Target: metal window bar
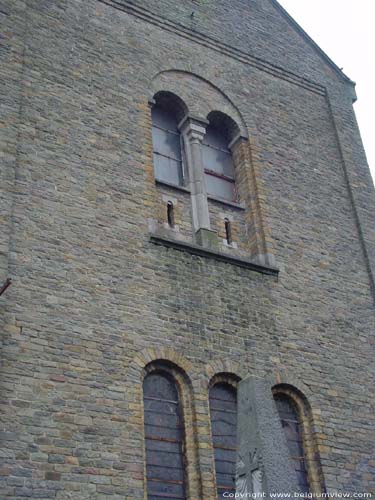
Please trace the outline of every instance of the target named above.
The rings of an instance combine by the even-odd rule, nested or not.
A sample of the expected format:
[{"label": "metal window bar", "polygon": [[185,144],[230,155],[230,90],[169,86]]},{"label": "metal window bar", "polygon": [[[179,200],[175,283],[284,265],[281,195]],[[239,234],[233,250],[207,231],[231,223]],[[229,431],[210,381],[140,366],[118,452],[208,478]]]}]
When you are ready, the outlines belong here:
[{"label": "metal window bar", "polygon": [[[231,493],[235,491],[235,471],[236,461],[233,457],[233,452],[237,451],[236,440],[236,420],[232,421],[228,417],[233,415],[237,415],[235,393],[233,389],[225,384],[218,384],[210,389],[210,405],[211,423],[216,428],[212,430],[212,441],[215,452],[215,466],[217,481],[216,487],[218,498],[222,498],[222,495],[225,491]],[[225,445],[221,443],[223,437],[226,441]],[[227,407],[232,405],[232,409]],[[216,387],[218,389],[215,394]]]},{"label": "metal window bar", "polygon": [[293,439],[286,431],[286,438],[289,451],[289,458],[294,464],[294,468],[296,472],[299,484],[302,489],[309,490],[309,484],[307,471],[305,463],[305,455],[294,455],[292,445],[296,443],[303,453],[303,443],[301,431],[301,425],[298,411],[293,402],[286,396],[280,395],[275,398],[282,425],[285,430],[288,428],[288,424],[292,424],[295,426],[294,431],[297,439]]},{"label": "metal window bar", "polygon": [[[159,373],[149,374],[153,378],[148,380],[149,384],[145,385],[144,402],[157,403],[156,409],[148,408],[144,410],[146,435],[145,434],[146,454],[146,468],[148,492],[147,496],[149,500],[167,500],[171,499],[180,500],[186,500],[184,472],[184,464],[183,445],[184,441],[179,399],[175,382],[168,376]],[[177,419],[177,425],[168,425],[167,420],[160,425],[153,423],[153,415],[163,415]],[[177,446],[171,451],[168,447],[159,450],[162,459],[158,462],[158,449],[163,446],[159,443],[170,443]],[[157,433],[159,428],[162,434],[168,435],[172,431],[171,437],[163,437],[152,434]],[[154,391],[158,396],[152,396],[149,391]],[[177,490],[170,485],[180,486]],[[157,420],[164,417],[157,416]],[[151,446],[150,442],[155,443]]]},{"label": "metal window bar", "polygon": [[179,137],[180,141],[181,156],[178,158],[172,155],[167,155],[155,150],[155,144],[153,144],[153,154],[168,159],[172,160],[179,163],[179,167],[181,179],[181,185],[185,185],[186,179],[186,175],[185,162],[184,160],[185,156],[183,139],[180,133],[158,126],[153,123],[153,128],[161,130]]}]

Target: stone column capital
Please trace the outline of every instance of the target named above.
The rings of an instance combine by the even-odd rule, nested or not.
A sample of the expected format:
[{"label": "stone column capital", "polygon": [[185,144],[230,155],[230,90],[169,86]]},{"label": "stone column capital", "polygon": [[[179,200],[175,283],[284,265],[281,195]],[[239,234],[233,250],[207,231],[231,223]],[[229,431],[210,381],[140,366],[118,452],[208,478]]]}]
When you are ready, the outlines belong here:
[{"label": "stone column capital", "polygon": [[206,132],[206,128],[209,123],[206,119],[187,114],[183,119],[179,122],[178,127],[181,132],[191,143],[197,142],[201,143],[204,137]]}]

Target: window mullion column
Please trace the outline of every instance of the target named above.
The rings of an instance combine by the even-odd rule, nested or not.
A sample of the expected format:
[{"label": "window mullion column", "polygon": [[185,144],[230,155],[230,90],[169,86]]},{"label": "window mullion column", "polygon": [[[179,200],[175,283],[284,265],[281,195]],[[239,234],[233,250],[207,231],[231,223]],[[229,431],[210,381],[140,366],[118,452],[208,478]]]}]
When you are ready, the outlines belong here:
[{"label": "window mullion column", "polygon": [[207,197],[204,181],[204,172],[202,158],[201,144],[206,131],[207,122],[193,118],[188,115],[180,122],[179,127],[183,135],[185,147],[188,176],[188,182],[191,193],[193,213],[193,227],[196,232],[201,228],[210,229],[209,215]]},{"label": "window mullion column", "polygon": [[200,119],[188,115],[179,123],[179,128],[183,136],[185,147],[188,176],[188,183],[191,194],[192,214],[193,227],[196,237],[197,242],[202,246],[217,247],[217,233],[211,230],[207,195],[205,185],[201,145],[206,132],[208,121]]}]

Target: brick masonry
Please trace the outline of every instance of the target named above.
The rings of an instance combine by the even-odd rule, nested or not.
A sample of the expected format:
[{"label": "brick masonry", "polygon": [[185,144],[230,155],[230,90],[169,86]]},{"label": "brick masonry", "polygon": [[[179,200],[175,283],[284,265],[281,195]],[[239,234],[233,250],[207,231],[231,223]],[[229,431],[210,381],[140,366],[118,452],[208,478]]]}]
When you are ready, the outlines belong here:
[{"label": "brick masonry", "polygon": [[[13,284],[1,298],[2,343],[1,360],[1,498],[128,500],[144,499],[144,463],[142,405],[142,378],[146,364],[159,359],[169,360],[180,375],[184,403],[189,464],[190,500],[215,498],[207,396],[209,381],[220,372],[243,378],[249,374],[296,386],[309,399],[313,420],[313,431],[327,491],[375,491],[373,384],[374,322],[373,268],[375,253],[375,197],[352,107],[353,84],[331,65],[271,0],[232,1],[186,1],[0,0],[0,19],[3,26],[1,78],[2,123],[1,134],[0,278],[13,277]],[[278,278],[154,244],[149,239],[150,223],[163,226],[164,196],[177,198],[176,214],[181,238],[191,238],[189,195],[154,183],[149,100],[164,85],[180,92],[193,113],[205,118],[212,107],[229,112],[248,135],[247,170],[240,173],[245,211],[209,202],[215,228],[226,211],[233,216],[239,256],[257,247],[273,254],[280,269]]]}]

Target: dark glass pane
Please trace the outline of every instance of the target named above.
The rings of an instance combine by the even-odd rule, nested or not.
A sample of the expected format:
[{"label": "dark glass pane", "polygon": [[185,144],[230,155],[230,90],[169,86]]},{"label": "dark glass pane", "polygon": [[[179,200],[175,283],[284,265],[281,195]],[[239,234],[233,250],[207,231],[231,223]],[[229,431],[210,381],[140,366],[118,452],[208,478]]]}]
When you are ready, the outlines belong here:
[{"label": "dark glass pane", "polygon": [[226,473],[226,474],[216,470],[216,481],[218,486],[222,487],[233,488],[234,486],[234,482],[233,473]]},{"label": "dark glass pane", "polygon": [[144,393],[144,398],[151,398],[160,400],[161,402],[168,401],[172,401],[178,405],[178,394],[176,386],[173,380],[163,374],[153,373],[146,376],[143,387]]},{"label": "dark glass pane", "polygon": [[237,418],[237,412],[236,391],[228,384],[220,383],[213,386],[210,390],[209,398],[210,400],[210,414],[211,420],[212,438],[214,450],[216,475],[218,498],[222,498],[222,493],[234,491],[235,485],[236,444]]},{"label": "dark glass pane", "polygon": [[158,154],[154,152],[154,161],[155,177],[159,180],[167,182],[178,185],[182,185],[182,163]]},{"label": "dark glass pane", "polygon": [[153,127],[153,146],[154,152],[157,152],[167,157],[172,158],[179,161],[181,160],[181,151],[180,136],[170,132],[160,129]]},{"label": "dark glass pane", "polygon": [[177,118],[171,113],[163,110],[155,106],[152,110],[152,121],[153,125],[152,130],[154,158],[154,163],[155,175],[157,179],[163,181],[178,185],[182,185],[182,168],[181,145],[180,134],[177,125]]},{"label": "dark glass pane", "polygon": [[[225,459],[229,460],[234,463],[236,462],[236,458],[237,454],[236,455],[236,450],[230,451],[232,450],[226,450],[226,452]],[[218,461],[223,459],[222,453],[222,449],[218,448],[217,448],[215,449],[214,450],[215,460],[219,460]]]},{"label": "dark glass pane", "polygon": [[205,182],[206,190],[208,194],[214,196],[230,201],[235,201],[236,199],[235,187],[234,183],[224,179],[205,173]]},{"label": "dark glass pane", "polygon": [[275,397],[275,399],[281,419],[284,419],[292,421],[297,422],[299,421],[298,416],[298,414],[294,404],[292,403],[290,399],[285,396],[284,396],[279,395]]},{"label": "dark glass pane", "polygon": [[166,466],[174,466],[178,467],[182,469],[183,468],[183,464],[181,455],[175,453],[156,451],[151,451],[147,450],[146,452],[147,462],[153,465],[161,463]]},{"label": "dark glass pane", "polygon": [[210,405],[215,405],[215,401],[221,401],[220,405],[227,402],[231,405],[229,409],[233,412],[237,413],[236,403],[237,399],[235,390],[230,386],[224,383],[220,383],[213,386],[210,391]]},{"label": "dark glass pane", "polygon": [[158,427],[146,424],[145,426],[145,430],[150,438],[154,439],[154,440],[158,439],[160,440],[169,439],[174,441],[178,440],[181,434],[181,429],[174,429],[163,427]]},{"label": "dark glass pane", "polygon": [[182,454],[183,440],[182,423],[179,399],[176,385],[172,378],[162,373],[153,373],[144,378],[144,410],[146,449],[146,467],[148,500],[155,498],[159,500],[165,500],[173,498],[185,500],[183,453]]},{"label": "dark glass pane", "polygon": [[203,144],[208,145],[215,148],[224,150],[228,152],[228,141],[225,135],[219,128],[209,125],[206,130],[206,133],[204,137]]},{"label": "dark glass pane", "polygon": [[152,410],[145,411],[145,424],[153,426],[161,426],[175,429],[179,428],[179,415],[171,415],[168,411],[169,406],[167,402],[166,406],[168,407],[162,412],[156,412]]},{"label": "dark glass pane", "polygon": [[178,133],[178,126],[177,128],[178,123],[177,119],[173,113],[164,110],[157,106],[153,106],[151,112],[153,125],[163,129],[168,130],[172,132]]},{"label": "dark glass pane", "polygon": [[[211,411],[211,418],[213,422],[218,421],[234,425],[236,422],[236,413],[230,408],[230,404],[233,408],[233,403],[229,401],[225,402],[226,401],[213,401]],[[222,404],[222,409],[217,405]]]},{"label": "dark glass pane", "polygon": [[174,442],[155,440],[149,440],[146,444],[146,450],[153,451],[165,452],[166,451],[170,453],[171,454],[179,454],[180,452],[179,444],[178,442]]},{"label": "dark glass pane", "polygon": [[235,462],[216,459],[216,471],[218,475],[220,473],[225,474],[229,474],[231,475],[233,471],[233,464],[235,464]]},{"label": "dark glass pane", "polygon": [[282,425],[283,429],[288,441],[299,441],[300,439],[300,432],[299,425],[295,423],[283,420]]},{"label": "dark glass pane", "polygon": [[155,412],[171,415],[178,415],[178,405],[172,401],[168,402],[169,401],[160,401],[159,399],[151,398],[145,398],[144,408],[146,412],[150,411]]},{"label": "dark glass pane", "polygon": [[234,170],[231,152],[228,148],[228,140],[221,130],[210,125],[207,128],[205,136],[203,141],[202,148],[203,164],[205,169],[213,171],[221,175],[234,179]]},{"label": "dark glass pane", "polygon": [[169,481],[183,481],[183,470],[174,466],[166,466],[162,465],[158,466],[147,463],[147,478],[156,478],[160,480]]},{"label": "dark glass pane", "polygon": [[285,395],[276,395],[274,399],[276,403],[285,435],[289,452],[289,457],[292,461],[293,466],[296,472],[298,482],[301,492],[307,492],[309,491],[307,470],[305,464],[301,426],[300,424],[298,411],[293,401]]},{"label": "dark glass pane", "polygon": [[234,170],[231,153],[215,149],[208,146],[202,145],[202,150],[203,164],[205,169],[211,170],[221,175],[224,175],[230,178],[234,179]]},{"label": "dark glass pane", "polygon": [[[174,483],[163,483],[156,481],[149,481],[149,494],[160,494],[162,493],[170,495],[178,495],[177,498],[184,498],[183,494],[183,485]],[[160,500],[160,496],[159,499]]]}]

